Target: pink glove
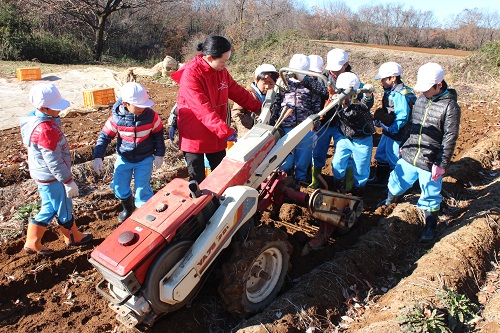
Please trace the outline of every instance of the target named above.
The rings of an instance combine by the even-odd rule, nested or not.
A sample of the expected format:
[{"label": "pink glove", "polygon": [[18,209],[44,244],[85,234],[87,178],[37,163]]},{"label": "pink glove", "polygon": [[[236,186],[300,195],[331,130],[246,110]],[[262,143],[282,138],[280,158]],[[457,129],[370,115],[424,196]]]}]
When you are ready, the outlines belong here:
[{"label": "pink glove", "polygon": [[438,180],[445,172],[446,170],[434,164],[432,167],[431,176],[431,180],[434,181]]}]

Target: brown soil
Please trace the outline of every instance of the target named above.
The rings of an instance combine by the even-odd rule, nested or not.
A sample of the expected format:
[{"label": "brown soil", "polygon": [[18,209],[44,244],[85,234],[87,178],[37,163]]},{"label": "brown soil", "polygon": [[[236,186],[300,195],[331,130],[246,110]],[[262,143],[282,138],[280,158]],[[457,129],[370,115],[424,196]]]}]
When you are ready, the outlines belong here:
[{"label": "brown soil", "polygon": [[[274,224],[287,230],[293,247],[292,264],[283,292],[263,313],[244,321],[225,312],[216,290],[220,280],[220,271],[215,270],[190,306],[161,318],[152,328],[139,327],[134,331],[191,333],[212,332],[329,332],[356,331],[395,332],[398,328],[395,319],[401,307],[417,301],[436,302],[435,294],[429,291],[445,283],[469,297],[482,307],[483,319],[476,327],[484,332],[500,332],[499,305],[500,272],[498,264],[499,238],[497,217],[493,210],[498,206],[499,142],[498,94],[486,100],[467,95],[464,90],[461,95],[462,125],[453,164],[445,180],[445,199],[437,243],[425,245],[417,243],[423,219],[413,205],[418,197],[418,189],[412,189],[405,197],[405,203],[382,210],[375,210],[376,203],[384,198],[383,191],[368,188],[365,199],[365,209],[357,227],[344,235],[336,234],[322,251],[304,252],[304,246],[317,229],[305,208],[289,204],[283,206],[279,217],[264,215],[264,222]],[[37,191],[26,172],[26,152],[21,143],[19,128],[1,131],[2,149],[0,153],[0,221],[2,229],[0,252],[0,332],[130,332],[115,320],[113,312],[94,288],[100,277],[88,262],[92,249],[116,228],[119,205],[109,188],[112,172],[111,161],[106,162],[107,171],[105,177],[97,178],[92,173],[92,149],[99,132],[109,114],[109,108],[97,112],[63,118],[63,126],[74,153],[74,172],[82,193],[74,203],[77,223],[82,231],[91,231],[95,238],[89,245],[78,248],[66,248],[56,227],[49,228],[44,237],[44,244],[57,251],[51,258],[39,258],[22,252],[24,226],[13,218],[20,208],[38,199]],[[142,78],[140,82],[146,85],[165,126],[178,89],[150,79]],[[176,148],[168,141],[169,148],[165,165],[153,177],[154,188],[159,188],[175,177],[187,177]],[[332,171],[325,167],[324,174]]]}]

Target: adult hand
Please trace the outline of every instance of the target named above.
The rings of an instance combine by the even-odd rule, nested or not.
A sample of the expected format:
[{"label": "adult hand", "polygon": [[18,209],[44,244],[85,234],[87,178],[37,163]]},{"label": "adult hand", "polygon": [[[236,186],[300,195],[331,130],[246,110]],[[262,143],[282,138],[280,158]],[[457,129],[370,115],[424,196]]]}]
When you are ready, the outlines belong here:
[{"label": "adult hand", "polygon": [[72,198],[78,196],[79,194],[79,190],[77,185],[73,179],[72,181],[66,184],[63,184],[65,188],[66,194],[66,195],[68,198]]},{"label": "adult hand", "polygon": [[175,127],[177,126],[171,125],[168,132],[168,136],[171,141],[174,141],[176,129],[178,129]]},{"label": "adult hand", "polygon": [[233,132],[226,140],[231,142],[235,142],[237,141],[237,137],[236,132]]},{"label": "adult hand", "polygon": [[98,176],[99,175],[103,172],[103,162],[102,158],[95,158],[94,161],[94,169]]},{"label": "adult hand", "polygon": [[434,181],[438,180],[445,172],[446,170],[434,164],[433,164],[431,172],[431,180]]},{"label": "adult hand", "polygon": [[163,156],[154,156],[154,160],[153,163],[154,167],[158,169],[162,166],[163,162]]}]

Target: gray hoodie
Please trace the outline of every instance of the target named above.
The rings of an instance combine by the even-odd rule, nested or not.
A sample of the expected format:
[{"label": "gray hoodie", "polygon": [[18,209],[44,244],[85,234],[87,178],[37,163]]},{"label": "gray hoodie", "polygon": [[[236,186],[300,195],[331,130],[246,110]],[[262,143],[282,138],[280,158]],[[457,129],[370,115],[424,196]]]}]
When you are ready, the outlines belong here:
[{"label": "gray hoodie", "polygon": [[23,143],[28,148],[28,161],[30,176],[38,183],[44,184],[59,181],[66,184],[72,180],[71,165],[71,157],[68,143],[61,129],[60,119],[49,116],[37,110],[35,110],[26,117],[21,118],[21,132]]}]

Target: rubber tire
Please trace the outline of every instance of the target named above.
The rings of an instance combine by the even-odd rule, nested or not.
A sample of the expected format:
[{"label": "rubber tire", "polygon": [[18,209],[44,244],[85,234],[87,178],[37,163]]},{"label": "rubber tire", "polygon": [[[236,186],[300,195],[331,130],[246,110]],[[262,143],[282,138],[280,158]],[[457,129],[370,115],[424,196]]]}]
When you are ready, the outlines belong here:
[{"label": "rubber tire", "polygon": [[[292,247],[287,239],[288,235],[284,232],[278,229],[265,226],[259,228],[250,230],[249,234],[244,242],[237,242],[233,243],[232,254],[228,261],[222,265],[223,280],[219,287],[219,293],[223,301],[226,311],[238,316],[245,318],[250,315],[261,311],[272,302],[282,287],[284,283],[287,273],[291,267],[290,258]],[[272,280],[270,285],[266,285],[265,279],[255,277],[251,277],[252,266],[258,267],[258,263],[267,262],[271,261],[271,269],[279,269],[278,275],[270,278]],[[251,284],[250,286],[246,283],[257,282],[253,287],[258,286],[261,282],[264,283],[262,290],[257,288],[257,294]],[[271,257],[270,261],[266,259],[258,262],[258,258],[262,256],[265,258]],[[255,294],[260,295],[258,301],[253,299]]]},{"label": "rubber tire", "polygon": [[191,300],[191,296],[195,295],[202,283],[197,284],[183,302],[172,304],[165,303],[160,300],[159,284],[161,280],[175,265],[178,261],[182,259],[194,242],[190,240],[185,240],[174,244],[170,245],[156,256],[150,267],[144,283],[145,288],[143,292],[144,297],[148,300],[156,314],[159,315],[174,311],[182,307]]}]

